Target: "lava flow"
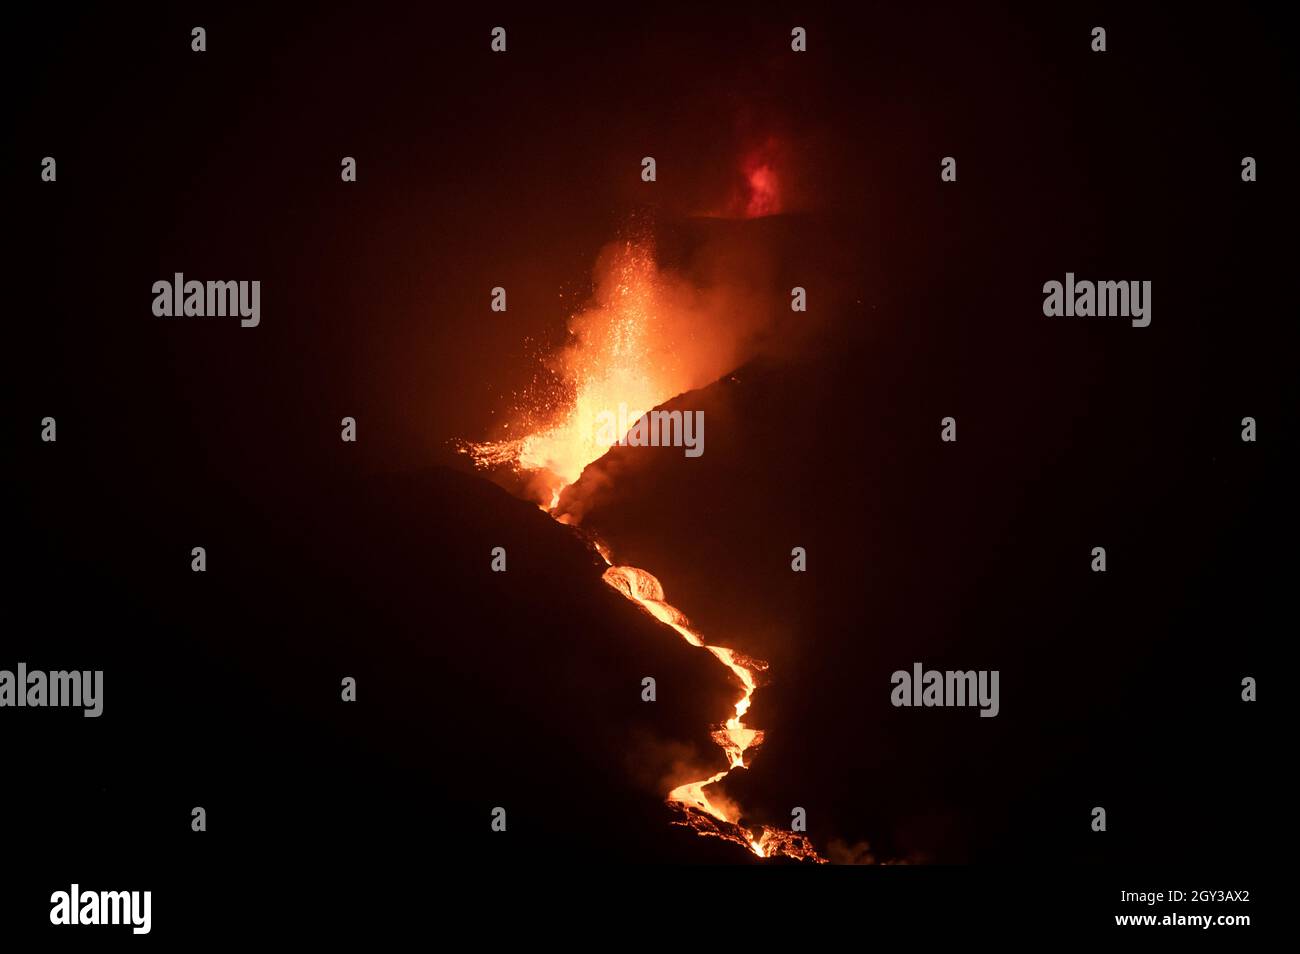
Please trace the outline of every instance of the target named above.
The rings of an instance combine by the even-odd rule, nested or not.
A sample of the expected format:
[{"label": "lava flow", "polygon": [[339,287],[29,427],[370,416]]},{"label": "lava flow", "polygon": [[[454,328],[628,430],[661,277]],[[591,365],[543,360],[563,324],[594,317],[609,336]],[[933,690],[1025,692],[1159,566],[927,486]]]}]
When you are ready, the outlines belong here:
[{"label": "lava flow", "polygon": [[[548,417],[531,405],[517,410],[523,436],[461,446],[480,468],[506,466],[532,477],[538,504],[554,516],[561,492],[610,447],[598,439],[596,422],[600,413],[623,405],[638,409],[631,420],[690,388],[708,383],[732,369],[719,363],[730,357],[683,355],[686,343],[673,330],[698,328],[701,322],[689,292],[672,286],[659,274],[651,245],[629,241],[611,246],[599,265],[600,275],[594,305],[570,319],[571,342],[560,354],[557,368],[565,391]],[[703,835],[735,842],[759,857],[781,856],[824,862],[804,835],[765,826],[745,827],[739,807],[716,787],[731,771],[747,767],[746,753],[761,743],[764,733],[744,723],[760,674],[768,665],[730,648],[707,644],[680,610],[666,602],[660,581],[643,569],[613,565],[607,547],[596,545],[608,565],[604,581],[679,633],[689,644],[709,650],[738,680],[743,690],[731,716],[711,733],[726,759],[726,767],[704,778],[677,786],[667,793],[666,802],[683,814],[680,823]]]},{"label": "lava flow", "polygon": [[718,837],[739,843],[760,857],[783,855],[796,858],[822,861],[809,841],[802,835],[765,826],[749,831],[742,826],[738,807],[729,800],[708,794],[705,789],[723,780],[733,769],[746,767],[745,752],[763,741],[763,733],[747,726],[742,719],[750,707],[757,684],[756,673],[766,670],[767,664],[726,647],[707,645],[680,610],[665,601],[661,583],[651,574],[638,568],[611,565],[602,578],[605,582],[673,628],[692,645],[707,649],[738,678],[745,690],[734,706],[735,714],[713,732],[713,738],[727,757],[729,767],[706,778],[680,785],[667,794],[667,802],[684,812],[685,823],[702,835]]}]

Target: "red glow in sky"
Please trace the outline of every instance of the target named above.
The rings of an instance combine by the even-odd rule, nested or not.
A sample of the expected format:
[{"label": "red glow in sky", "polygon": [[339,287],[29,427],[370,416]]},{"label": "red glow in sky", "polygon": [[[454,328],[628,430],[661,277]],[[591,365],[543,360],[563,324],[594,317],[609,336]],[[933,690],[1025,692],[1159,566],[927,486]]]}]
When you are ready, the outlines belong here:
[{"label": "red glow in sky", "polygon": [[746,169],[746,175],[750,192],[746,208],[746,217],[750,218],[780,213],[780,202],[779,183],[774,168],[765,161]]}]

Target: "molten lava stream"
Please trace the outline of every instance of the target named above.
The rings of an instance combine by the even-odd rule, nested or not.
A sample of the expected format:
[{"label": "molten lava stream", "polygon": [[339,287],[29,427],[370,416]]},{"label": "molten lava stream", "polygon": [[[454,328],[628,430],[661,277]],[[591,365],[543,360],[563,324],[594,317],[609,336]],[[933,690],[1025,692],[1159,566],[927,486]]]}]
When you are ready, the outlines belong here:
[{"label": "molten lava stream", "polygon": [[743,694],[734,706],[735,714],[713,732],[713,738],[726,755],[729,767],[709,777],[679,785],[668,793],[667,802],[685,813],[685,824],[702,835],[721,838],[741,844],[761,858],[781,855],[824,862],[805,836],[761,825],[753,832],[741,826],[739,807],[723,797],[710,797],[705,788],[722,780],[734,769],[746,767],[745,752],[763,741],[763,733],[747,726],[742,719],[749,709],[757,684],[756,673],[767,669],[767,663],[747,657],[729,648],[709,645],[693,630],[684,614],[665,600],[661,584],[652,574],[638,568],[612,565],[604,547],[599,547],[601,554],[610,565],[603,576],[605,582],[674,629],[690,644],[707,649],[737,677],[743,688]]}]

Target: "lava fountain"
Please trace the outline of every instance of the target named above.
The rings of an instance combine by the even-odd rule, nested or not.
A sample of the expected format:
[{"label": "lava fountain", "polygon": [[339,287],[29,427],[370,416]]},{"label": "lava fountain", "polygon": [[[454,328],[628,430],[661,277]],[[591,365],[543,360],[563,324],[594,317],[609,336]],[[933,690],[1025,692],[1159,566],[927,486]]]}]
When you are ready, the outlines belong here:
[{"label": "lava fountain", "polygon": [[[702,361],[699,347],[712,344],[706,331],[707,311],[694,290],[664,278],[657,266],[650,242],[627,240],[608,247],[597,266],[599,279],[592,305],[569,319],[570,339],[553,365],[563,385],[551,408],[524,406],[516,409],[518,437],[460,446],[480,468],[507,467],[530,476],[544,489],[539,504],[554,516],[562,489],[577,481],[585,467],[605,454],[611,443],[598,424],[600,416],[622,405],[635,410],[627,417],[632,421],[682,392],[706,384],[732,370],[734,355],[726,348],[716,348]],[[729,648],[707,644],[681,611],[667,602],[660,582],[646,570],[613,564],[607,546],[596,544],[608,565],[603,580],[697,647],[707,650],[734,675],[742,690],[731,717],[713,729],[712,737],[726,759],[724,769],[674,788],[666,794],[666,802],[682,814],[679,822],[702,835],[735,842],[760,857],[779,856],[824,862],[804,835],[765,826],[745,827],[739,807],[716,787],[731,771],[746,768],[748,753],[762,743],[763,733],[744,722],[766,663]]]},{"label": "lava fountain", "polygon": [[[609,443],[601,440],[596,423],[600,412],[626,405],[633,420],[663,401],[689,388],[673,349],[666,345],[662,330],[666,314],[676,313],[678,305],[658,274],[653,247],[646,243],[629,240],[607,247],[597,268],[601,275],[592,306],[569,318],[569,341],[552,364],[560,379],[560,393],[550,409],[527,406],[516,409],[518,423],[528,432],[516,438],[464,445],[478,466],[506,465],[536,474],[546,482],[550,502],[547,510],[554,507],[563,488],[576,481],[585,467],[608,451]],[[534,395],[526,395],[525,401],[538,401]]]}]

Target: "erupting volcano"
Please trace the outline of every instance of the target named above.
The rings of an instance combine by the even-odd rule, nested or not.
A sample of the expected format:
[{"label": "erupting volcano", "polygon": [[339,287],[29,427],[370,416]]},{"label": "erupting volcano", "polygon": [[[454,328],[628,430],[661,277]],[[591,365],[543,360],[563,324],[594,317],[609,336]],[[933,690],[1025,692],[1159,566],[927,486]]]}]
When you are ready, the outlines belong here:
[{"label": "erupting volcano", "polygon": [[[511,425],[517,436],[461,446],[480,468],[506,468],[529,478],[537,503],[563,523],[575,521],[557,508],[561,493],[610,448],[610,440],[601,438],[598,417],[622,405],[632,409],[631,421],[687,390],[705,385],[735,368],[735,345],[709,325],[710,312],[716,312],[716,297],[662,274],[650,242],[626,240],[608,247],[597,265],[598,278],[592,305],[569,319],[570,338],[551,369],[561,378],[560,396],[548,407],[535,406],[536,396],[528,395]],[[682,815],[678,822],[703,835],[735,842],[759,857],[782,856],[824,862],[804,835],[763,825],[745,825],[742,811],[718,785],[734,770],[747,768],[750,753],[763,742],[763,733],[744,722],[766,663],[730,648],[708,644],[680,610],[668,603],[658,578],[643,569],[615,565],[605,544],[595,544],[608,565],[603,580],[697,647],[706,649],[733,674],[743,691],[731,715],[711,733],[726,762],[717,772],[672,788],[665,801]],[[769,168],[750,170],[764,186],[764,195],[774,202],[776,193]]]},{"label": "erupting volcano", "polygon": [[[585,466],[603,455],[609,444],[599,442],[595,423],[601,411],[618,408],[621,403],[634,410],[633,419],[684,388],[673,389],[680,383],[671,348],[660,342],[658,317],[667,304],[663,287],[658,283],[652,247],[629,240],[606,251],[606,279],[598,288],[594,306],[571,319],[570,334],[574,340],[560,354],[555,369],[561,379],[562,392],[546,424],[533,425],[546,411],[529,405],[518,409],[518,425],[529,431],[524,436],[468,446],[478,465],[506,464],[541,476],[547,483],[553,508],[562,489],[577,480]],[[538,400],[530,394],[524,400]]]}]

